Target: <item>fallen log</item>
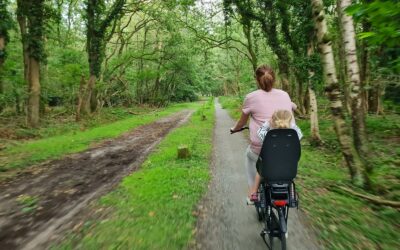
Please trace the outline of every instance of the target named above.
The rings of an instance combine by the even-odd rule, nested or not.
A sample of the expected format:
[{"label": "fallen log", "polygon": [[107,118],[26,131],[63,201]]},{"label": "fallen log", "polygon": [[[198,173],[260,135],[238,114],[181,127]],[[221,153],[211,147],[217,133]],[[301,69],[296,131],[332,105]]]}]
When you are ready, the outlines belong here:
[{"label": "fallen log", "polygon": [[369,195],[360,193],[350,189],[342,186],[332,185],[327,187],[329,188],[327,189],[340,193],[350,194],[352,195],[366,200],[374,204],[378,205],[389,206],[398,209],[400,209],[400,202],[396,201],[386,200],[374,195]]}]

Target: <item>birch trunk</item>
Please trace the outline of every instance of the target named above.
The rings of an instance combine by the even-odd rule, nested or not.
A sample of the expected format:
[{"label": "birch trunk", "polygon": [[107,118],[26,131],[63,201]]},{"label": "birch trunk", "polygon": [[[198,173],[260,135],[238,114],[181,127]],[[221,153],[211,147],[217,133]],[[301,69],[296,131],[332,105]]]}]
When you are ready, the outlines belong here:
[{"label": "birch trunk", "polygon": [[362,185],[363,181],[360,174],[361,162],[352,144],[350,133],[346,126],[344,116],[340,90],[336,72],[335,63],[333,55],[331,38],[328,32],[322,0],[311,0],[313,12],[313,18],[315,22],[319,50],[323,63],[323,68],[326,87],[325,89],[328,95],[330,102],[330,107],[334,123],[335,131],[337,135],[341,151],[344,157],[351,176],[351,181],[355,184]]},{"label": "birch trunk", "polygon": [[[310,121],[311,137],[311,141],[316,144],[318,145],[322,144],[321,136],[320,135],[319,130],[318,109],[316,95],[314,90],[314,86],[313,81],[312,79],[315,73],[309,69],[308,73],[309,77],[308,90],[307,88],[308,96],[308,102],[310,114]],[[307,52],[307,56],[310,57],[314,52],[314,45],[312,42],[308,47]]]},{"label": "birch trunk", "polygon": [[372,172],[372,166],[366,161],[369,154],[365,123],[365,111],[363,105],[361,87],[360,74],[357,57],[354,25],[352,17],[345,13],[345,9],[351,5],[351,0],[339,0],[339,6],[340,18],[342,26],[342,36],[345,53],[345,57],[347,66],[347,77],[349,80],[350,86],[351,110],[354,145],[360,157],[365,168],[364,175],[366,187],[371,189],[369,177]]},{"label": "birch trunk", "polygon": [[310,107],[310,119],[311,135],[311,139],[314,143],[319,144],[321,144],[321,139],[319,131],[318,111],[317,105],[317,101],[316,96],[314,90],[310,87],[308,88]]}]

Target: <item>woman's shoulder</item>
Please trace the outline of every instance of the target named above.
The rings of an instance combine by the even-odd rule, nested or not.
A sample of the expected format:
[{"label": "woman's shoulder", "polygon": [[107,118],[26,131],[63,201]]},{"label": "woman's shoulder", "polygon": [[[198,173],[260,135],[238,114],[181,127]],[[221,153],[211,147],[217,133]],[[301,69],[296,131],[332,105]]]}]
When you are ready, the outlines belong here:
[{"label": "woman's shoulder", "polygon": [[289,94],[285,91],[281,89],[275,89],[274,87],[271,91],[274,93],[278,94],[285,95],[289,96]]},{"label": "woman's shoulder", "polygon": [[252,98],[257,96],[261,93],[259,89],[257,90],[255,90],[251,92],[246,95],[246,98]]},{"label": "woman's shoulder", "polygon": [[269,92],[259,89],[251,92],[246,95],[246,98],[265,98],[265,96],[272,95],[270,94],[277,96],[289,97],[289,94],[283,90],[279,89],[272,88]]}]

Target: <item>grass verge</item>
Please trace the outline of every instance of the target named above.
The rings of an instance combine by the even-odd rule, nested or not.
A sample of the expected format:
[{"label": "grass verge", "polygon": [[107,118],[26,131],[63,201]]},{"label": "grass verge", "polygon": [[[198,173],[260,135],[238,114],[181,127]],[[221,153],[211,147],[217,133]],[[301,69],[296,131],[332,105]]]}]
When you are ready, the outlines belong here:
[{"label": "grass verge", "polygon": [[84,131],[76,131],[68,132],[62,135],[22,143],[11,146],[1,152],[0,157],[0,172],[22,167],[50,159],[54,159],[66,154],[78,152],[87,149],[91,143],[110,138],[114,138],[131,129],[154,121],[162,117],[166,116],[184,109],[196,107],[199,104],[193,103],[186,103],[184,104],[176,104],[154,113],[144,114],[115,122],[110,124],[104,125]]},{"label": "grass verge", "polygon": [[[353,196],[334,192],[327,188],[331,184],[350,186],[349,175],[341,154],[334,130],[327,101],[319,98],[319,122],[321,136],[325,143],[323,147],[313,147],[307,140],[310,134],[310,127],[309,120],[296,120],[297,123],[304,133],[304,138],[302,142],[302,155],[299,165],[297,180],[300,194],[301,208],[307,215],[319,237],[328,249],[400,249],[399,234],[400,216],[397,210],[389,207],[377,206]],[[370,159],[374,166],[374,173],[373,180],[378,189],[380,197],[391,200],[400,200],[400,178],[399,165],[400,151],[396,144],[398,145],[400,136],[400,115],[388,113],[384,116],[368,115],[367,120],[367,126],[372,152]],[[223,96],[220,100],[222,107],[226,108],[233,117],[238,118],[242,101],[237,98]],[[356,190],[363,193],[363,190]]]},{"label": "grass verge", "polygon": [[[144,163],[140,170],[124,178],[120,186],[114,191],[100,199],[99,210],[111,210],[105,219],[91,223],[81,229],[80,233],[71,235],[60,245],[52,248],[57,249],[181,249],[186,248],[192,239],[195,227],[196,217],[195,207],[206,190],[209,179],[209,166],[211,155],[214,118],[214,109],[213,102],[211,101],[195,112],[188,123],[170,133]],[[190,159],[177,159],[177,147],[182,144],[188,145],[190,152]]]}]

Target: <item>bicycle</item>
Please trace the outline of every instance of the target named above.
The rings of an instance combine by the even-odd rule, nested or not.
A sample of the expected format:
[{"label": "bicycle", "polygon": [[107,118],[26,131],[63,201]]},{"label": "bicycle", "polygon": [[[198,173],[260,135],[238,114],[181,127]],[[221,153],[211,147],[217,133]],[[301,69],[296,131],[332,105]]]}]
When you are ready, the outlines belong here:
[{"label": "bicycle", "polygon": [[[299,203],[294,181],[293,181],[297,174],[297,165],[301,155],[300,141],[295,130],[291,129],[275,129],[268,132],[264,140],[257,164],[257,170],[263,179],[262,180],[258,189],[259,198],[255,205],[259,221],[264,222],[264,228],[260,234],[268,248],[273,250],[273,244],[274,238],[279,238],[281,242],[281,249],[286,250],[286,239],[288,215],[290,207],[298,207]],[[234,132],[238,132],[248,128],[246,127]],[[269,238],[269,244],[267,243],[266,236]]]}]

